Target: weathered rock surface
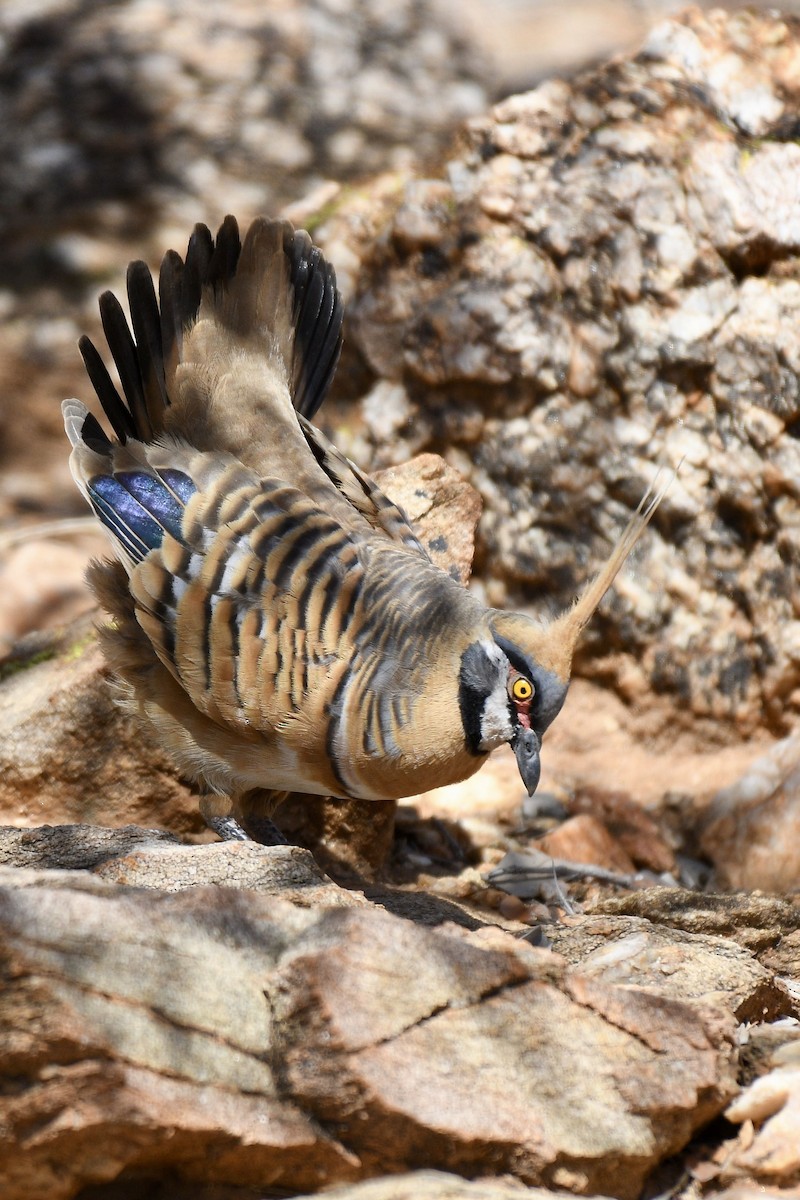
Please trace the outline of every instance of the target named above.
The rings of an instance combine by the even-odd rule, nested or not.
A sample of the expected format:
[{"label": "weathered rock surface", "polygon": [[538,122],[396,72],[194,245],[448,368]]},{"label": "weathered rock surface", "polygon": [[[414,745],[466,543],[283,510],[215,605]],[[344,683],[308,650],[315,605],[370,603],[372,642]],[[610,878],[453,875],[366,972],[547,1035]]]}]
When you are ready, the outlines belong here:
[{"label": "weathered rock surface", "polygon": [[768,1048],[759,1065],[762,1072],[729,1107],[725,1114],[728,1119],[743,1127],[736,1145],[725,1159],[721,1179],[736,1179],[745,1173],[764,1183],[800,1181],[800,1028],[796,1023],[788,1028],[755,1030],[751,1036],[772,1034]]},{"label": "weathered rock surface", "polygon": [[69,883],[69,871],[86,870],[109,882],[173,893],[201,886],[236,887],[283,898],[301,907],[354,906],[365,903],[359,893],[344,891],[326,878],[308,850],[295,846],[265,847],[252,842],[221,842],[200,846],[185,846],[173,835],[160,830],[145,830],[135,826],[111,829],[88,825],[50,826],[29,830],[0,825],[0,870],[13,865],[17,869],[13,879],[15,886],[38,885],[43,868],[65,872]]},{"label": "weathered rock surface", "polygon": [[[107,285],[124,293],[124,269],[132,256],[158,262],[169,245],[184,245],[197,220],[216,225],[229,210],[245,222],[259,213],[274,214],[294,200],[297,224],[313,224],[345,183],[359,195],[362,181],[379,171],[408,169],[439,154],[466,116],[485,110],[491,74],[478,42],[445,9],[427,0],[287,0],[266,6],[258,0],[239,0],[212,11],[202,0],[106,3],[101,0],[39,0],[0,6],[0,255],[2,270],[0,365],[7,402],[0,403],[0,518],[75,515],[86,512],[69,476],[58,401],[88,392],[76,342],[81,332],[100,333],[96,296]],[[348,263],[340,262],[340,279],[348,282]]]},{"label": "weathered rock surface", "polygon": [[719,790],[701,815],[698,823],[702,850],[715,867],[721,886],[781,892],[795,890],[800,884],[800,738],[796,733],[779,742],[754,761],[743,775],[729,786]]},{"label": "weathered rock surface", "polygon": [[[87,528],[86,533],[47,538],[15,531],[16,536],[0,534],[0,658],[13,649],[17,641],[31,632],[66,624],[93,608],[93,601],[83,580],[90,554],[99,555],[107,550],[107,539],[98,531]],[[55,523],[51,528],[63,528],[66,523]]]},{"label": "weathered rock surface", "polygon": [[7,7],[1,23],[0,90],[4,112],[0,177],[5,252],[31,250],[26,238],[46,230],[50,253],[62,270],[108,266],[92,260],[92,240],[73,231],[76,224],[87,228],[87,213],[115,224],[111,201],[133,203],[142,218],[173,206],[173,214],[218,212],[220,201],[249,212],[273,210],[325,179],[355,179],[439,150],[459,120],[484,108],[488,71],[476,45],[430,4],[397,0],[390,5],[329,0],[295,0],[267,7],[252,0],[241,0],[213,13],[202,2],[163,0],[146,5],[57,0],[44,5]]},{"label": "weathered rock surface", "polygon": [[731,939],[704,934],[689,934],[635,917],[588,916],[575,925],[555,926],[549,934],[554,949],[587,976],[610,983],[636,987],[652,993],[688,1002],[718,1002],[732,1012],[740,1022],[760,1023],[799,1014],[797,1001],[770,971],[760,965],[747,950]]},{"label": "weathered rock surface", "polygon": [[[501,930],[428,929],[366,905],[304,908],[250,888],[209,886],[220,866],[213,847],[189,849],[144,843],[118,860],[117,877],[143,883],[147,859],[159,874],[183,852],[196,867],[195,884],[177,895],[110,882],[114,859],[83,871],[4,867],[0,873],[0,1009],[6,1042],[0,1070],[14,1086],[0,1088],[0,1173],[6,1198],[71,1197],[81,1187],[118,1178],[156,1179],[167,1171],[196,1184],[316,1191],[319,1186],[422,1166],[466,1174],[511,1175],[522,1182],[635,1198],[650,1167],[685,1144],[692,1134],[735,1094],[732,1017],[710,990],[705,1006],[634,986],[620,987],[568,967],[558,955],[532,949]],[[6,845],[5,861],[31,856],[23,841]],[[39,849],[61,836],[57,831],[38,831]]]},{"label": "weathered rock surface", "polygon": [[[639,916],[658,924],[689,933],[719,936],[736,942],[762,958],[765,954],[773,957],[785,941],[793,937],[800,929],[800,904],[797,900],[766,896],[760,894],[708,895],[680,888],[655,888],[618,896],[605,898],[592,907],[595,912],[613,915]],[[789,969],[785,974],[795,973]]]},{"label": "weathered rock surface", "polygon": [[[747,732],[764,725],[784,732],[800,707],[800,642],[793,594],[800,549],[798,420],[800,409],[797,260],[800,234],[794,190],[800,159],[792,134],[800,86],[800,25],[792,18],[695,12],[656,27],[638,55],[506,101],[469,125],[465,143],[444,165],[443,178],[409,182],[365,256],[353,318],[357,344],[398,414],[396,442],[386,442],[380,406],[368,395],[363,405],[371,460],[391,461],[397,450],[444,449],[486,500],[475,566],[492,602],[553,607],[567,605],[600,559],[661,464],[681,467],[632,573],[626,575],[582,644],[580,672],[614,684],[631,703],[660,692],[673,698],[672,723],[731,722]],[[345,210],[318,230],[341,241]]]},{"label": "weathered rock surface", "polygon": [[149,826],[161,826],[179,833],[200,833],[202,826],[196,798],[178,778],[170,760],[144,732],[141,725],[116,707],[96,638],[91,615],[55,634],[34,635],[18,645],[0,669],[0,808],[6,821],[28,825],[67,821],[91,822],[100,820],[109,825],[126,825],[132,821]]},{"label": "weathered rock surface", "polygon": [[551,1200],[554,1194],[552,1190],[529,1188],[504,1180],[484,1179],[469,1181],[440,1171],[416,1171],[409,1174],[395,1175],[378,1180],[364,1182],[333,1189],[325,1195],[332,1200],[526,1200]]}]

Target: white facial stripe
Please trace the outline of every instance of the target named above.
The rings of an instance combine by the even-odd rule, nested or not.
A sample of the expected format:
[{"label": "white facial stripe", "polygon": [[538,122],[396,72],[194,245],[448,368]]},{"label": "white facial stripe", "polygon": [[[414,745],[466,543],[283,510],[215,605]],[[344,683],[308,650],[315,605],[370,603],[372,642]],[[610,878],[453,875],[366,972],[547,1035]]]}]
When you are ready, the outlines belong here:
[{"label": "white facial stripe", "polygon": [[495,642],[482,642],[486,655],[498,668],[497,682],[485,702],[481,718],[481,738],[480,749],[487,752],[510,740],[514,731],[509,713],[509,703],[507,689],[509,663],[505,654]]},{"label": "white facial stripe", "polygon": [[509,666],[509,663],[506,655],[494,640],[480,642],[481,646],[485,653],[486,657],[500,668],[507,670]]},{"label": "white facial stripe", "polygon": [[497,688],[487,697],[481,719],[481,750],[489,751],[508,741],[512,736],[514,731],[510,720],[507,693],[504,686]]}]

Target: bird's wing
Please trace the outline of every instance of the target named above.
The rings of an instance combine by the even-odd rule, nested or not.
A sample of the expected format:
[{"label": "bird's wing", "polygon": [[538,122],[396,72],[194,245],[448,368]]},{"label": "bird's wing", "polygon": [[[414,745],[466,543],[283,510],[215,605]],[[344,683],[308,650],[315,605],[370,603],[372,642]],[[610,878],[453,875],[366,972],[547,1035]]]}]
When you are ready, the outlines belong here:
[{"label": "bird's wing", "polygon": [[[251,225],[242,245],[235,219],[227,217],[214,240],[205,225],[196,226],[183,261],[175,251],[168,252],[161,265],[157,297],[148,265],[140,261],[130,263],[127,281],[131,328],[117,299],[108,291],[99,300],[104,333],[122,385],[121,395],[93,343],[83,336],[80,346],[89,376],[118,440],[149,443],[169,433],[201,450],[230,454],[260,474],[286,479],[350,528],[376,531],[427,556],[405,514],[310,424],[329,387],[341,350],[342,303],[333,270],[304,231],[295,231],[288,222],[259,219]],[[108,441],[92,417],[85,435],[100,445]]]},{"label": "bird's wing", "polygon": [[[231,454],[263,475],[281,475],[303,490],[338,507],[336,492],[309,452],[297,418],[314,416],[328,389],[340,354],[343,308],[333,270],[307,235],[283,221],[259,219],[251,224],[242,244],[235,219],[227,217],[214,240],[206,226],[196,226],[184,260],[172,250],[162,260],[157,293],[148,266],[140,261],[129,264],[127,282],[130,328],[119,300],[109,291],[100,296],[100,310],[105,336],[122,388],[118,390],[95,345],[84,335],[79,344],[90,379],[118,440],[150,442],[166,434],[183,439],[198,449]],[[341,503],[340,517],[355,516]]]},{"label": "bird's wing", "polygon": [[75,400],[65,405],[67,429],[74,441],[72,467],[83,493],[112,537],[127,572],[138,619],[159,658],[202,712],[222,722],[245,721],[265,728],[299,707],[311,687],[310,674],[328,674],[336,661],[351,650],[348,634],[364,572],[357,538],[300,491],[279,479],[261,479],[231,456],[200,452],[171,440],[145,447],[136,441],[104,447],[95,430],[95,449],[84,441],[86,410]]},{"label": "bird's wing", "polygon": [[206,226],[198,223],[188,245],[185,261],[174,251],[167,252],[161,265],[157,298],[150,270],[143,260],[130,263],[126,277],[131,328],[116,295],[105,291],[99,301],[104,333],[123,388],[120,396],[94,344],[85,335],[79,343],[87,371],[119,440],[133,437],[146,442],[166,431],[187,437],[192,429],[175,427],[184,415],[167,412],[177,401],[179,367],[193,361],[189,346],[193,329],[208,320],[216,327],[220,342],[254,339],[263,358],[277,361],[294,410],[311,420],[322,404],[333,377],[341,349],[342,301],[336,287],[335,273],[304,231],[296,231],[287,221],[259,219],[251,224],[242,246],[236,219],[227,216],[214,239]]},{"label": "bird's wing", "polygon": [[374,531],[382,533],[393,541],[415,551],[431,562],[430,556],[420,541],[412,524],[403,509],[388,498],[375,482],[342,453],[310,422],[301,417],[300,425],[312,453],[320,466],[337,489],[361,515]]}]

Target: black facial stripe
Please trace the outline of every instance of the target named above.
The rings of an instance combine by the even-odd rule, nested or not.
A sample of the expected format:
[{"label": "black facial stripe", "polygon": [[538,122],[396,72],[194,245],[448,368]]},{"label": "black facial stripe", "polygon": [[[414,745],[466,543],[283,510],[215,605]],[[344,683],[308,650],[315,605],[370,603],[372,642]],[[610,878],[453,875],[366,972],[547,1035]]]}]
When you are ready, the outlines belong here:
[{"label": "black facial stripe", "polygon": [[459,705],[466,744],[469,753],[476,756],[482,756],[486,753],[480,749],[481,737],[481,722],[485,700],[485,695],[469,687],[461,680],[459,686]]},{"label": "black facial stripe", "polygon": [[481,725],[486,700],[497,680],[497,667],[489,659],[483,647],[478,643],[473,643],[462,655],[459,677],[459,706],[467,749],[470,754],[483,757],[486,752],[480,748],[482,738]]}]

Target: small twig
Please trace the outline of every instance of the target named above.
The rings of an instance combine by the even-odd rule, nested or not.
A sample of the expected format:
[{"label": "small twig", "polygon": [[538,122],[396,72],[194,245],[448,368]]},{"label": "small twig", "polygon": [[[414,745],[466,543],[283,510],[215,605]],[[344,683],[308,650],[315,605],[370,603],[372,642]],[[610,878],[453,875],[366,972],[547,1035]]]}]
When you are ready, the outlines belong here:
[{"label": "small twig", "polygon": [[31,525],[23,525],[16,528],[0,532],[0,553],[20,543],[30,540],[58,538],[91,533],[100,534],[95,518],[91,516],[58,519]]},{"label": "small twig", "polygon": [[556,897],[563,908],[568,915],[574,916],[576,911],[567,896],[559,881],[555,860],[553,860],[552,884]]},{"label": "small twig", "polygon": [[614,872],[594,864],[583,864],[555,858],[540,851],[533,851],[526,854],[510,853],[488,874],[487,881],[490,885],[523,899],[529,899],[538,895],[538,885],[551,879],[564,880],[591,878],[629,888],[635,886],[636,875]]}]

